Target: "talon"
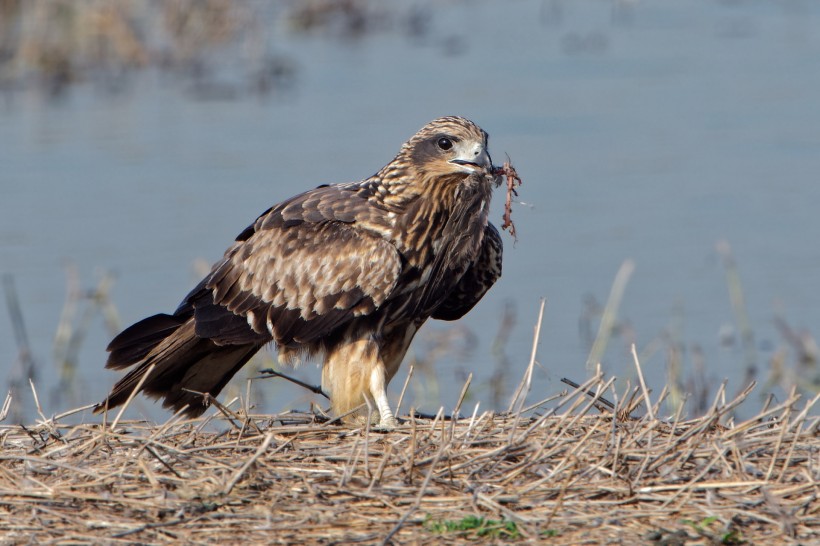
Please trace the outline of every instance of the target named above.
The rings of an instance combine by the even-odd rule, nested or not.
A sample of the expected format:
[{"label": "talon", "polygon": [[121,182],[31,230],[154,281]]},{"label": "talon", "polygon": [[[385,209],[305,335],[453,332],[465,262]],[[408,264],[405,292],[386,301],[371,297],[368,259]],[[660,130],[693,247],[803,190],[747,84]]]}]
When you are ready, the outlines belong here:
[{"label": "talon", "polygon": [[395,430],[399,425],[398,421],[395,417],[391,416],[388,418],[384,418],[380,420],[379,424],[374,427],[374,429],[379,431],[388,432]]}]

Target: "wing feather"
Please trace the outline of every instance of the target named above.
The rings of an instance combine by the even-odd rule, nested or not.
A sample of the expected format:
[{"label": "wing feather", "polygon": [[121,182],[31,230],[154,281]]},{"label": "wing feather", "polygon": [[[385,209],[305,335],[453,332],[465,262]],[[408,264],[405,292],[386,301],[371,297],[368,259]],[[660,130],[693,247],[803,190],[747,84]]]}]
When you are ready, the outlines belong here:
[{"label": "wing feather", "polygon": [[471,310],[501,275],[502,269],[502,261],[503,243],[497,229],[489,222],[486,227],[484,236],[477,259],[468,269],[461,278],[459,282],[450,292],[445,299],[436,309],[432,315],[433,319],[448,320],[457,320]]},{"label": "wing feather", "polygon": [[219,343],[237,343],[258,342],[264,335],[284,346],[315,341],[353,318],[371,313],[385,303],[395,288],[401,272],[401,259],[395,247],[381,236],[355,226],[356,218],[377,214],[367,201],[348,189],[338,186],[326,186],[307,192],[271,209],[255,222],[253,234],[246,229],[208,276],[183,302],[194,306],[197,335],[210,338]]}]

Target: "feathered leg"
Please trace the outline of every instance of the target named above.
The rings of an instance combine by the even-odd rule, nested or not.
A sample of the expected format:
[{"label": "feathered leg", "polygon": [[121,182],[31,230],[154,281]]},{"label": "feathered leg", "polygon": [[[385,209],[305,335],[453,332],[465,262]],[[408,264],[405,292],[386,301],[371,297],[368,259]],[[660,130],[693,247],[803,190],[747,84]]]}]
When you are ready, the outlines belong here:
[{"label": "feathered leg", "polygon": [[[343,415],[363,405],[375,406],[379,414],[378,428],[391,431],[398,423],[389,405],[386,388],[390,381],[397,371],[416,330],[415,326],[411,325],[397,330],[395,336],[383,336],[380,344],[370,335],[362,339],[351,339],[339,344],[327,354],[322,370],[322,387],[330,397],[333,410],[337,415]],[[353,415],[353,420],[360,420],[367,417],[367,409],[361,409]]]},{"label": "feathered leg", "polygon": [[[374,401],[375,397],[369,395],[372,388],[380,390],[379,398],[383,406],[388,406],[385,390],[386,382],[384,364],[379,356],[378,343],[369,338],[347,340],[338,344],[327,354],[322,370],[322,388],[329,395],[334,413],[340,416],[359,408],[356,412],[344,419],[354,422],[364,420],[368,409],[359,407]],[[382,408],[376,404],[381,417]]]}]

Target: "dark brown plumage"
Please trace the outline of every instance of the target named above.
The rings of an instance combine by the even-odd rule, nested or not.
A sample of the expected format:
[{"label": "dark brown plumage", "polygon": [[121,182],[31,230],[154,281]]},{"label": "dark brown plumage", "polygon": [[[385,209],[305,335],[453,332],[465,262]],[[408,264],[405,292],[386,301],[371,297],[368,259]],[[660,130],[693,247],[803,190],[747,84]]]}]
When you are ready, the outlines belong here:
[{"label": "dark brown plumage", "polygon": [[501,275],[502,243],[496,228],[488,222],[489,202],[496,179],[487,149],[487,134],[468,119],[444,116],[428,124],[403,145],[393,161],[364,181],[318,187],[273,206],[242,232],[209,274],[185,298],[173,315],[159,314],[140,321],[119,334],[109,345],[108,368],[121,369],[134,366],[114,387],[108,398],[97,406],[97,411],[124,403],[138,383],[147,395],[164,398],[164,406],[196,415],[205,410],[200,396],[189,391],[218,394],[228,381],[263,345],[272,341],[278,348],[280,362],[294,363],[302,355],[323,356],[322,385],[338,415],[366,403],[379,412],[381,428],[392,428],[397,423],[388,405],[385,388],[397,370],[414,335],[427,319],[457,320],[471,309]]}]

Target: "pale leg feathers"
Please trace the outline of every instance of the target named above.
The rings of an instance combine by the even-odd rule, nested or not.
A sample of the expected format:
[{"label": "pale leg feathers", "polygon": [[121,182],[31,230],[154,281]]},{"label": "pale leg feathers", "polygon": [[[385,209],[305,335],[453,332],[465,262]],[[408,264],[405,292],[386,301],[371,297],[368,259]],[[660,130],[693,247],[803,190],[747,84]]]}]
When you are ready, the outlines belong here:
[{"label": "pale leg feathers", "polygon": [[366,418],[368,411],[366,406],[375,407],[379,414],[378,428],[384,430],[393,430],[399,424],[390,407],[386,391],[386,387],[397,371],[416,329],[411,325],[404,329],[396,336],[378,342],[369,335],[362,339],[348,340],[339,344],[327,353],[322,370],[322,387],[330,398],[333,411],[337,415],[343,415],[362,406],[349,420],[360,421]]},{"label": "pale leg feathers", "polygon": [[[333,411],[339,416],[346,414],[365,403],[364,395],[374,358],[377,353],[375,346],[368,340],[358,340],[352,342],[340,343],[327,354],[322,370],[322,388],[330,398]],[[362,414],[361,410],[351,418],[353,419]]]}]

